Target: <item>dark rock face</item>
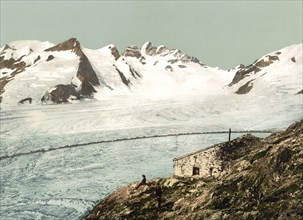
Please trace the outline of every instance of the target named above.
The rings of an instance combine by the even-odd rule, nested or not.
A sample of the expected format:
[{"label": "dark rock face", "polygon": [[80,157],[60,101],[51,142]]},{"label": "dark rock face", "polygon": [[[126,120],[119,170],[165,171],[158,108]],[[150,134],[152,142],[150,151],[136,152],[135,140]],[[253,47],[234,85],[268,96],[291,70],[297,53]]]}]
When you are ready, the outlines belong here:
[{"label": "dark rock face", "polygon": [[262,68],[268,66],[274,62],[275,61],[279,60],[279,58],[280,57],[276,56],[266,55],[268,56],[264,56],[268,58],[268,60],[265,60],[263,59],[256,62],[255,63],[256,66]]},{"label": "dark rock face", "polygon": [[41,56],[39,54],[38,57],[34,60],[34,64],[40,60],[41,58]]},{"label": "dark rock face", "polygon": [[157,47],[156,47],[150,42],[149,41],[145,48],[145,53],[150,56],[153,56],[155,53],[157,49]]},{"label": "dark rock face", "polygon": [[4,89],[5,85],[17,75],[25,70],[27,66],[25,62],[23,61],[21,61],[24,56],[21,57],[16,60],[13,58],[12,58],[5,60],[5,56],[3,55],[7,49],[13,49],[8,45],[6,45],[0,54],[0,69],[4,69],[5,68],[9,69],[14,70],[10,75],[3,77],[0,80],[0,104],[2,100],[2,96],[1,96],[5,90]]},{"label": "dark rock face", "polygon": [[11,47],[7,44],[6,44],[3,49],[0,53],[0,57],[7,49],[14,49]]},{"label": "dark rock face", "polygon": [[119,52],[117,48],[113,46],[109,46],[110,51],[111,49],[111,54],[114,56],[115,60],[118,60],[120,56]]},{"label": "dark rock face", "polygon": [[30,105],[32,102],[32,98],[28,97],[30,98],[25,98],[19,101],[18,103],[21,104],[25,104],[27,101]]},{"label": "dark rock face", "polygon": [[113,65],[118,73],[123,83],[127,86],[130,84],[130,80],[125,77],[123,73],[124,72],[122,72],[114,65]]},{"label": "dark rock face", "polygon": [[244,68],[237,71],[232,81],[228,86],[231,86],[237,83],[243,79],[249,74],[253,72],[254,73],[256,73],[260,71],[261,69],[256,66],[252,64]]},{"label": "dark rock face", "polygon": [[163,54],[168,54],[170,50],[166,47],[164,46],[159,46],[161,47],[157,48],[157,50],[155,54],[153,55],[159,55],[160,54],[165,55]]},{"label": "dark rock face", "polygon": [[296,61],[295,57],[293,57],[292,56],[291,61],[295,63]]},{"label": "dark rock face", "polygon": [[143,64],[144,66],[146,63],[146,58],[143,56],[141,56],[139,60],[139,62]]},{"label": "dark rock face", "polygon": [[52,47],[45,50],[45,51],[49,52],[50,51],[63,51],[70,50],[76,54],[80,57],[84,56],[83,55],[83,51],[81,50],[81,46],[79,41],[75,38],[70,38],[70,39]]},{"label": "dark rock face", "polygon": [[253,88],[253,84],[251,82],[255,80],[251,80],[249,81],[238,89],[235,93],[239,94],[242,95],[240,94],[245,94],[249,93],[252,88]]},{"label": "dark rock face", "polygon": [[92,84],[93,85],[100,85],[98,78],[91,64],[86,56],[85,55],[80,58],[80,60],[79,67],[77,72],[77,76],[82,82],[86,80]]},{"label": "dark rock face", "polygon": [[55,88],[51,90],[52,91],[48,93],[48,92],[41,98],[41,102],[51,101],[55,103],[67,103],[69,98],[74,95],[74,99],[80,99],[80,95],[76,92],[75,87],[71,85],[66,85],[60,84],[56,86],[55,87]]},{"label": "dark rock face", "polygon": [[167,71],[171,71],[172,73],[173,69],[170,65],[166,66],[165,69]]},{"label": "dark rock face", "polygon": [[202,63],[198,60],[199,59],[195,57],[191,57],[191,62],[197,63],[202,65],[203,65],[205,64],[201,64]]},{"label": "dark rock face", "polygon": [[141,57],[141,53],[140,49],[136,46],[130,46],[128,47],[127,47],[123,53],[123,56],[130,57],[135,57],[139,59]]},{"label": "dark rock face", "polygon": [[[211,178],[183,178],[169,177],[161,179],[155,179],[147,181],[147,185],[138,189],[136,187],[138,183],[134,183],[120,189],[110,195],[98,204],[85,219],[201,219],[242,219],[246,220],[255,219],[302,219],[303,213],[303,206],[302,202],[303,194],[303,138],[302,134],[303,120],[290,126],[286,131],[275,133],[264,139],[257,138],[251,135],[246,135],[229,142],[220,144],[219,156],[226,161],[228,166],[223,168],[229,171],[217,179]],[[154,195],[157,183],[160,183],[163,192],[162,207],[160,212],[157,207],[157,201]]]},{"label": "dark rock face", "polygon": [[299,94],[303,94],[303,89],[296,94],[298,95]]},{"label": "dark rock face", "polygon": [[[261,69],[267,66],[268,66],[276,61],[280,60],[279,59],[278,55],[276,56],[267,55],[266,57],[265,55],[265,59],[257,60],[254,63],[249,65],[245,67],[241,66],[239,70],[236,73],[232,81],[228,86],[231,86],[237,83],[243,79],[248,75],[257,73],[257,72],[261,71]],[[281,54],[281,52],[278,53]]]},{"label": "dark rock face", "polygon": [[129,69],[133,77],[136,78],[138,77],[141,78],[141,76],[135,69],[130,66],[129,65]]},{"label": "dark rock face", "polygon": [[81,86],[81,88],[79,92],[80,95],[88,97],[92,95],[93,93],[97,92],[88,80],[85,79],[82,83]]},{"label": "dark rock face", "polygon": [[2,56],[0,56],[0,66],[1,70],[3,68],[13,69],[11,70],[15,69],[17,69],[13,71],[16,73],[19,73],[25,70],[26,64],[26,63],[22,61],[20,63],[20,60],[18,61],[13,58],[7,59],[9,60],[4,60],[4,57]]},{"label": "dark rock face", "polygon": [[184,65],[178,65],[179,68],[186,68],[186,66]]},{"label": "dark rock face", "polygon": [[[83,52],[81,48],[80,42],[75,38],[72,38],[68,40],[53,47],[47,49],[44,51],[61,51],[70,50],[80,57],[80,61],[76,76],[77,76],[82,83],[81,87],[80,94],[87,96],[90,96],[93,92],[97,92],[96,91],[93,86],[97,86],[100,85],[99,79],[98,79],[97,75],[87,57]],[[119,53],[113,46],[112,51],[113,55],[117,57],[119,56]],[[69,92],[68,88],[67,90],[61,90]]]},{"label": "dark rock face", "polygon": [[49,61],[55,58],[53,55],[49,55],[46,61]]},{"label": "dark rock face", "polygon": [[87,57],[85,55],[80,58],[80,60],[79,67],[76,75],[82,83],[81,86],[80,94],[82,95],[89,96],[96,92],[96,91],[93,86],[101,85],[100,84],[98,78],[89,61]]},{"label": "dark rock face", "polygon": [[168,60],[168,63],[174,64],[174,63],[178,62],[178,59],[174,59],[172,60]]}]

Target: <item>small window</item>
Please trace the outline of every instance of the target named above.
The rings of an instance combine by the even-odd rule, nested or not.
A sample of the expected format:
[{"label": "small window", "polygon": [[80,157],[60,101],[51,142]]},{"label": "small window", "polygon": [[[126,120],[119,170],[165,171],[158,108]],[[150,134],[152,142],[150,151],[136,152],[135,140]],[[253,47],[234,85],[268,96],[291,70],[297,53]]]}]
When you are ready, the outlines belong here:
[{"label": "small window", "polygon": [[193,167],[193,176],[198,175],[200,174],[199,169],[198,167]]}]

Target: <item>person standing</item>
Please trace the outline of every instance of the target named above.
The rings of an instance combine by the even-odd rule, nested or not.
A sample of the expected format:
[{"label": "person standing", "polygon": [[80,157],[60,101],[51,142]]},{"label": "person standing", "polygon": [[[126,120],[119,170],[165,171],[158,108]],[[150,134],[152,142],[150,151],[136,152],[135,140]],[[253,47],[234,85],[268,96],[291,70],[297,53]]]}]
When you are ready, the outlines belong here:
[{"label": "person standing", "polygon": [[156,194],[158,205],[158,209],[161,209],[161,205],[162,195],[162,190],[159,182],[158,181],[156,188]]},{"label": "person standing", "polygon": [[136,188],[137,189],[142,185],[146,185],[147,184],[146,177],[145,175],[142,175],[143,179],[142,180],[138,185]]}]

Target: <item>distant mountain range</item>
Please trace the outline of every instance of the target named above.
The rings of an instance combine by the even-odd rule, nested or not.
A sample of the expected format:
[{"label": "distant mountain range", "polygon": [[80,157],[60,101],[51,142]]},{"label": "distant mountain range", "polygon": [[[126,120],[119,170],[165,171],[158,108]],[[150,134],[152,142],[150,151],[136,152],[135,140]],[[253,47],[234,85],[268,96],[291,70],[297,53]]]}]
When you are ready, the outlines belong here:
[{"label": "distant mountain range", "polygon": [[150,42],[146,42],[141,48],[134,46],[127,47],[121,54],[113,44],[96,50],[88,49],[82,46],[77,39],[72,38],[57,45],[48,42],[30,41],[19,41],[6,44],[0,51],[0,94],[2,104],[14,105],[18,103],[56,103],[77,102],[82,99],[90,98],[99,99],[117,96],[129,96],[156,98],[193,95],[208,95],[219,94],[242,95],[246,94],[259,95],[291,95],[302,94],[302,44],[294,45],[268,54],[256,60],[253,64],[246,66],[240,65],[230,70],[224,70],[207,66],[196,58],[183,53],[177,49],[170,49],[162,45],[157,47]]}]

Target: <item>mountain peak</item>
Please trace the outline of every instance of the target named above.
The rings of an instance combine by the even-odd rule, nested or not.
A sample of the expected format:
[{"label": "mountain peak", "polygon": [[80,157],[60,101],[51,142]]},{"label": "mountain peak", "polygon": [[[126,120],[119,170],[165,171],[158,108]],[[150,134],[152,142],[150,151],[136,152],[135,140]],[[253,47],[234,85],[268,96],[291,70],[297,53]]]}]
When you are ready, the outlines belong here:
[{"label": "mountain peak", "polygon": [[[300,44],[294,45],[286,47],[276,51],[269,53],[257,59],[251,64],[246,66],[244,65],[240,65],[231,70],[235,72],[235,75],[232,81],[228,86],[232,86],[244,79],[247,79],[247,82],[255,79],[260,73],[262,77],[266,73],[269,68],[273,68],[275,65],[277,69],[279,67],[276,65],[285,65],[286,63],[291,64],[296,62],[296,58],[298,60],[302,60],[302,43]],[[250,90],[245,90],[248,91]]]},{"label": "mountain peak", "polygon": [[120,58],[120,54],[117,48],[114,44],[110,44],[107,46],[108,48],[111,52],[111,53],[115,59],[116,60],[118,60]]},{"label": "mountain peak", "polygon": [[82,57],[83,55],[83,53],[81,49],[81,45],[79,41],[75,38],[71,38],[67,40],[54,46],[47,49],[44,51],[58,51],[73,50],[71,51],[75,53],[79,56]]},{"label": "mountain peak", "polygon": [[129,57],[133,57],[140,58],[141,56],[141,52],[139,48],[135,45],[130,45],[132,46],[128,46],[122,54],[124,56]]},{"label": "mountain peak", "polygon": [[12,48],[7,44],[3,47],[3,48],[0,53],[1,55],[5,50],[10,49],[14,49]]},{"label": "mountain peak", "polygon": [[145,42],[147,43],[144,43],[141,49],[141,53],[144,54],[150,55],[151,56],[155,54],[157,48],[149,41]]}]

